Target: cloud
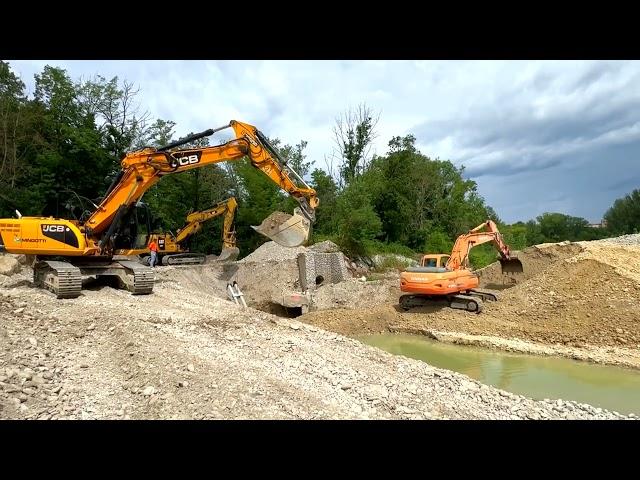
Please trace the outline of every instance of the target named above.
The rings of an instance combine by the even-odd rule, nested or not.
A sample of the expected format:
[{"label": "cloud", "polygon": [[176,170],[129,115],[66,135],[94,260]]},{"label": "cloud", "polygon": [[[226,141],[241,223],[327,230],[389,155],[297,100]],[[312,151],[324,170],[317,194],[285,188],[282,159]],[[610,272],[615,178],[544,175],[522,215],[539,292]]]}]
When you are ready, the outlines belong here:
[{"label": "cloud", "polygon": [[291,144],[308,140],[307,155],[321,168],[333,149],[332,126],[337,115],[365,101],[374,112],[381,112],[374,152],[385,153],[390,137],[413,133],[422,152],[466,167],[465,174],[478,181],[481,193],[506,221],[531,218],[543,211],[559,210],[597,220],[615,198],[626,194],[638,177],[636,164],[640,135],[640,63],[631,61],[208,61],[10,61],[33,93],[33,76],[47,64],[64,67],[73,78],[98,74],[108,78],[116,75],[140,85],[140,104],[155,117],[176,121],[176,136],[224,124],[233,118],[257,125],[265,134]]}]

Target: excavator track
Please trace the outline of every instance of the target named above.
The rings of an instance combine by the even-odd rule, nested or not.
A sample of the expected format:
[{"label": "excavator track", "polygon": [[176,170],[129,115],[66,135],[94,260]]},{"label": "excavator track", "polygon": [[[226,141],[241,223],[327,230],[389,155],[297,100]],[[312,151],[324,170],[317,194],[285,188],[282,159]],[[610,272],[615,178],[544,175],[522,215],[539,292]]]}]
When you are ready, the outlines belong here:
[{"label": "excavator track", "polygon": [[426,295],[402,295],[399,301],[401,308],[406,311],[412,308],[427,306],[447,306],[454,309],[459,309],[471,312],[478,313],[482,312],[483,304],[482,299],[469,295],[430,296]]},{"label": "excavator track", "polygon": [[207,257],[203,254],[189,253],[184,254],[166,255],[162,257],[162,265],[189,265],[204,264]]},{"label": "excavator track", "polygon": [[496,294],[492,292],[481,290],[474,289],[467,292],[467,295],[478,297],[483,301],[496,301],[499,299],[498,298]]},{"label": "excavator track", "polygon": [[467,295],[453,295],[449,297],[449,305],[451,308],[464,310],[476,313],[481,313],[483,306],[482,299],[473,296]]},{"label": "excavator track", "polygon": [[69,263],[61,261],[38,261],[34,266],[34,282],[38,287],[43,288],[55,294],[57,298],[75,298],[80,296],[82,287],[82,277],[81,270],[77,267]]},{"label": "excavator track", "polygon": [[136,261],[128,260],[120,260],[115,263],[119,264],[126,269],[127,276],[126,287],[133,295],[139,295],[150,294],[152,293],[155,280],[155,275],[153,269],[147,266],[142,265]]}]

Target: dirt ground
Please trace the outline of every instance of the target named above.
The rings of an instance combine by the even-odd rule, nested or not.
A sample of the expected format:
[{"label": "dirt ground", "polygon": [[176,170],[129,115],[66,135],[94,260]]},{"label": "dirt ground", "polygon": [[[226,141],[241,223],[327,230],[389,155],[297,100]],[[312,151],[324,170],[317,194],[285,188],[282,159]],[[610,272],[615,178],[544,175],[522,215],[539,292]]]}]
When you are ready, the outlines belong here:
[{"label": "dirt ground", "polygon": [[[375,276],[375,281],[352,280],[322,287],[312,294],[315,307],[324,309],[289,320],[268,313],[270,299],[284,288],[297,288],[293,258],[272,258],[277,251],[260,250],[254,260],[225,265],[157,268],[154,294],[137,297],[99,282],[87,283],[80,298],[59,300],[49,293],[33,287],[30,267],[6,261],[8,275],[0,275],[0,418],[65,419],[90,418],[258,418],[263,419],[310,418],[476,418],[480,419],[621,418],[619,414],[572,402],[535,401],[486,386],[467,377],[365,345],[347,336],[388,331],[421,333],[440,340],[549,355],[556,354],[592,361],[640,367],[640,245],[588,242],[577,244],[543,245],[519,252],[527,273],[514,281],[498,274],[494,264],[481,272],[484,284],[500,291],[501,301],[487,304],[480,315],[443,308],[399,311],[398,272]],[[237,279],[250,306],[244,310],[226,298],[226,282]]]},{"label": "dirt ground", "polygon": [[441,306],[418,308],[405,312],[399,308],[397,300],[400,296],[398,274],[391,275],[381,282],[396,288],[394,296],[392,289],[384,302],[379,302],[371,308],[362,308],[353,304],[348,308],[314,312],[302,316],[299,320],[347,335],[399,331],[436,335],[442,333],[458,333],[462,336],[492,337],[524,341],[532,345],[524,351],[536,351],[535,345],[553,346],[552,353],[598,362],[640,367],[640,246],[597,242],[565,243],[559,244],[547,244],[531,247],[518,253],[526,272],[518,276],[503,276],[498,262],[480,271],[481,287],[497,291],[499,302],[485,302],[483,312],[478,315]]},{"label": "dirt ground", "polygon": [[31,285],[29,268],[0,279],[0,418],[51,419],[329,419],[370,418],[423,419],[483,419],[624,418],[616,413],[573,402],[532,400],[480,384],[466,376],[432,367],[419,361],[393,355],[332,332],[250,308],[244,309],[221,297],[220,269],[201,267],[162,267],[157,270],[157,282],[153,295],[137,296],[100,284],[89,285],[77,299],[61,300]]}]

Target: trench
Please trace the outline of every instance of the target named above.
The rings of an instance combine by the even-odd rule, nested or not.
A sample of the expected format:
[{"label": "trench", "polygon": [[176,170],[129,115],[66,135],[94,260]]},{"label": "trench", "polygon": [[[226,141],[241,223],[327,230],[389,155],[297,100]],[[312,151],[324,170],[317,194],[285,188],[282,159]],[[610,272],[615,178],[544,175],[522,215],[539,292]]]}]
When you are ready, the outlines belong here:
[{"label": "trench", "polygon": [[640,415],[640,372],[622,367],[590,364],[569,359],[502,352],[485,348],[444,343],[416,335],[402,334],[377,334],[356,337],[362,342],[382,349],[390,353],[420,360],[436,367],[455,371],[497,388],[538,400],[547,399],[570,400],[626,414]]}]

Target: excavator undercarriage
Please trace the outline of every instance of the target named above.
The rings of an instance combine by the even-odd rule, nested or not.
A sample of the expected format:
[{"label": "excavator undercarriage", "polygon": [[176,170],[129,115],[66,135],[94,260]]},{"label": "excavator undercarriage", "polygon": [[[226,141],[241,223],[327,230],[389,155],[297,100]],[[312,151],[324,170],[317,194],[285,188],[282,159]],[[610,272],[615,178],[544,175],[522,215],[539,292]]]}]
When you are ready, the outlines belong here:
[{"label": "excavator undercarriage", "polygon": [[76,298],[81,294],[83,277],[116,277],[120,287],[129,291],[135,295],[151,294],[155,279],[153,269],[131,260],[121,260],[111,261],[107,259],[103,260],[77,261],[47,260],[38,259],[34,265],[34,284],[53,293],[59,298]]},{"label": "excavator undercarriage", "polygon": [[400,297],[399,302],[401,308],[406,311],[415,308],[429,306],[446,306],[454,309],[458,309],[476,313],[481,313],[484,301],[498,301],[497,294],[491,292],[478,290],[473,289],[462,294],[448,295],[423,295],[419,294],[413,295],[404,295]]}]

